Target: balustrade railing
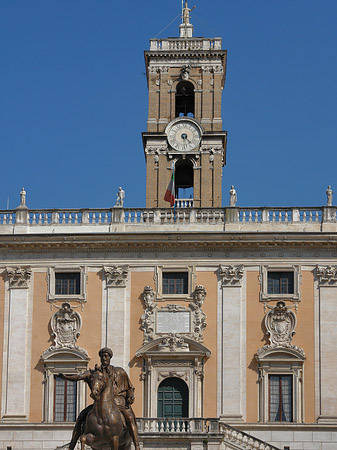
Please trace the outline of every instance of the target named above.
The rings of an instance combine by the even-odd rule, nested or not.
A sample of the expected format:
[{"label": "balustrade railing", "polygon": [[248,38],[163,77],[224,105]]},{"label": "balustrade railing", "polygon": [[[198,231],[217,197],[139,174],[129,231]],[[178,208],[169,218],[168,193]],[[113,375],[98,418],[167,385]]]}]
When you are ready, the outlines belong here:
[{"label": "balustrade railing", "polygon": [[279,448],[265,442],[257,438],[238,429],[228,425],[224,423],[220,423],[220,432],[223,433],[225,440],[229,441],[241,446],[246,449],[267,450],[280,450]]},{"label": "balustrade railing", "polygon": [[141,418],[137,420],[139,432],[148,433],[219,433],[220,431],[218,419],[189,418]]},{"label": "balustrade railing", "polygon": [[113,224],[138,225],[148,225],[157,224],[161,225],[180,224],[197,224],[214,225],[237,224],[246,225],[248,230],[251,224],[267,225],[277,228],[291,224],[308,224],[337,223],[336,207],[282,207],[247,208],[243,207],[219,208],[193,208],[192,199],[179,199],[175,208],[124,208],[120,207],[95,209],[56,209],[34,210],[0,210],[0,226],[8,226],[25,225],[33,227],[42,226],[79,226],[92,225],[97,226]]},{"label": "balustrade railing", "polygon": [[175,203],[176,208],[189,208],[193,207],[193,199],[177,199],[176,198]]},{"label": "balustrade railing", "polygon": [[150,39],[150,51],[171,50],[220,50],[221,48],[222,42],[221,38],[216,38],[212,39],[206,38],[171,38],[167,39]]},{"label": "balustrade railing", "polygon": [[225,440],[234,444],[239,445],[243,448],[261,450],[280,450],[280,449],[238,429],[219,421],[217,418],[139,418],[137,421],[138,429],[140,434],[158,434],[162,439],[167,434],[177,433],[180,434],[222,435]]}]

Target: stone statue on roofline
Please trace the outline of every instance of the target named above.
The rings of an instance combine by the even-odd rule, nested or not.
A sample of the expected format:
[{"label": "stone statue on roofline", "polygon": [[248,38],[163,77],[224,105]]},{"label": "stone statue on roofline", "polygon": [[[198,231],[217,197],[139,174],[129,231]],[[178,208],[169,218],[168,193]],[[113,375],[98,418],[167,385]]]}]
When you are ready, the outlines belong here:
[{"label": "stone statue on roofline", "polygon": [[235,191],[234,185],[232,185],[229,193],[230,195],[229,206],[231,207],[235,207],[236,205],[237,200],[237,196],[236,189]]},{"label": "stone statue on roofline", "polygon": [[122,188],[123,187],[119,187],[118,193],[116,195],[117,197],[115,207],[122,207],[124,206],[125,192]]},{"label": "stone statue on roofline", "polygon": [[329,185],[326,191],[327,199],[327,205],[325,206],[332,206],[333,196],[333,192],[330,185]]}]

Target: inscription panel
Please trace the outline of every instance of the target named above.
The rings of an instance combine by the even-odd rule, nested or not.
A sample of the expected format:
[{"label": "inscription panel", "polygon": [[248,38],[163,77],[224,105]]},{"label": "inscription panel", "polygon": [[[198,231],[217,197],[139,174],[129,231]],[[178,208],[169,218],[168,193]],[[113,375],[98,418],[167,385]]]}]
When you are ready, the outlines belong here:
[{"label": "inscription panel", "polygon": [[156,333],[190,333],[191,329],[190,322],[190,311],[177,311],[173,312],[169,311],[157,311],[157,328]]}]

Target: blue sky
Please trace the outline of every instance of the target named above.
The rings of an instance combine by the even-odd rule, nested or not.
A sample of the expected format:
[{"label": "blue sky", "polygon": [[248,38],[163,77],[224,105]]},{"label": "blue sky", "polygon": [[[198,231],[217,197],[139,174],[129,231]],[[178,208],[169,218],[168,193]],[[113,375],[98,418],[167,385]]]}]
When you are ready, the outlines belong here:
[{"label": "blue sky", "polygon": [[[150,37],[178,36],[179,17],[163,33],[159,34],[180,12],[181,0],[155,0],[119,2],[111,0],[2,0],[0,4],[0,55],[1,59],[0,142],[2,167],[0,181],[0,209],[6,209],[8,197],[10,208],[18,206],[21,186],[27,190],[27,203],[30,208],[113,207],[119,185],[126,189],[126,207],[145,207],[145,163],[140,132],[146,130],[147,108],[147,91],[143,51],[148,49]],[[227,206],[230,184],[236,185],[239,206],[318,206],[326,203],[325,189],[329,183],[337,193],[336,167],[337,163],[337,0],[194,0],[190,5],[197,5],[191,16],[196,36],[223,37],[223,48],[228,50],[227,78],[223,96],[223,126],[228,132],[227,164],[223,170],[223,204]]]}]

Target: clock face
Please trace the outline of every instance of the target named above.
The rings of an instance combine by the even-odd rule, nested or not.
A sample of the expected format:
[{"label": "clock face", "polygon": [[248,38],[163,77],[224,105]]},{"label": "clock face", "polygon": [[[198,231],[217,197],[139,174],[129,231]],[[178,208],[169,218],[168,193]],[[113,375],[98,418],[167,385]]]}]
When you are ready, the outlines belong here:
[{"label": "clock face", "polygon": [[177,122],[169,129],[168,134],[168,141],[171,146],[176,150],[181,152],[185,152],[190,151],[196,148],[200,143],[201,138],[199,128],[193,122],[182,120]]}]

